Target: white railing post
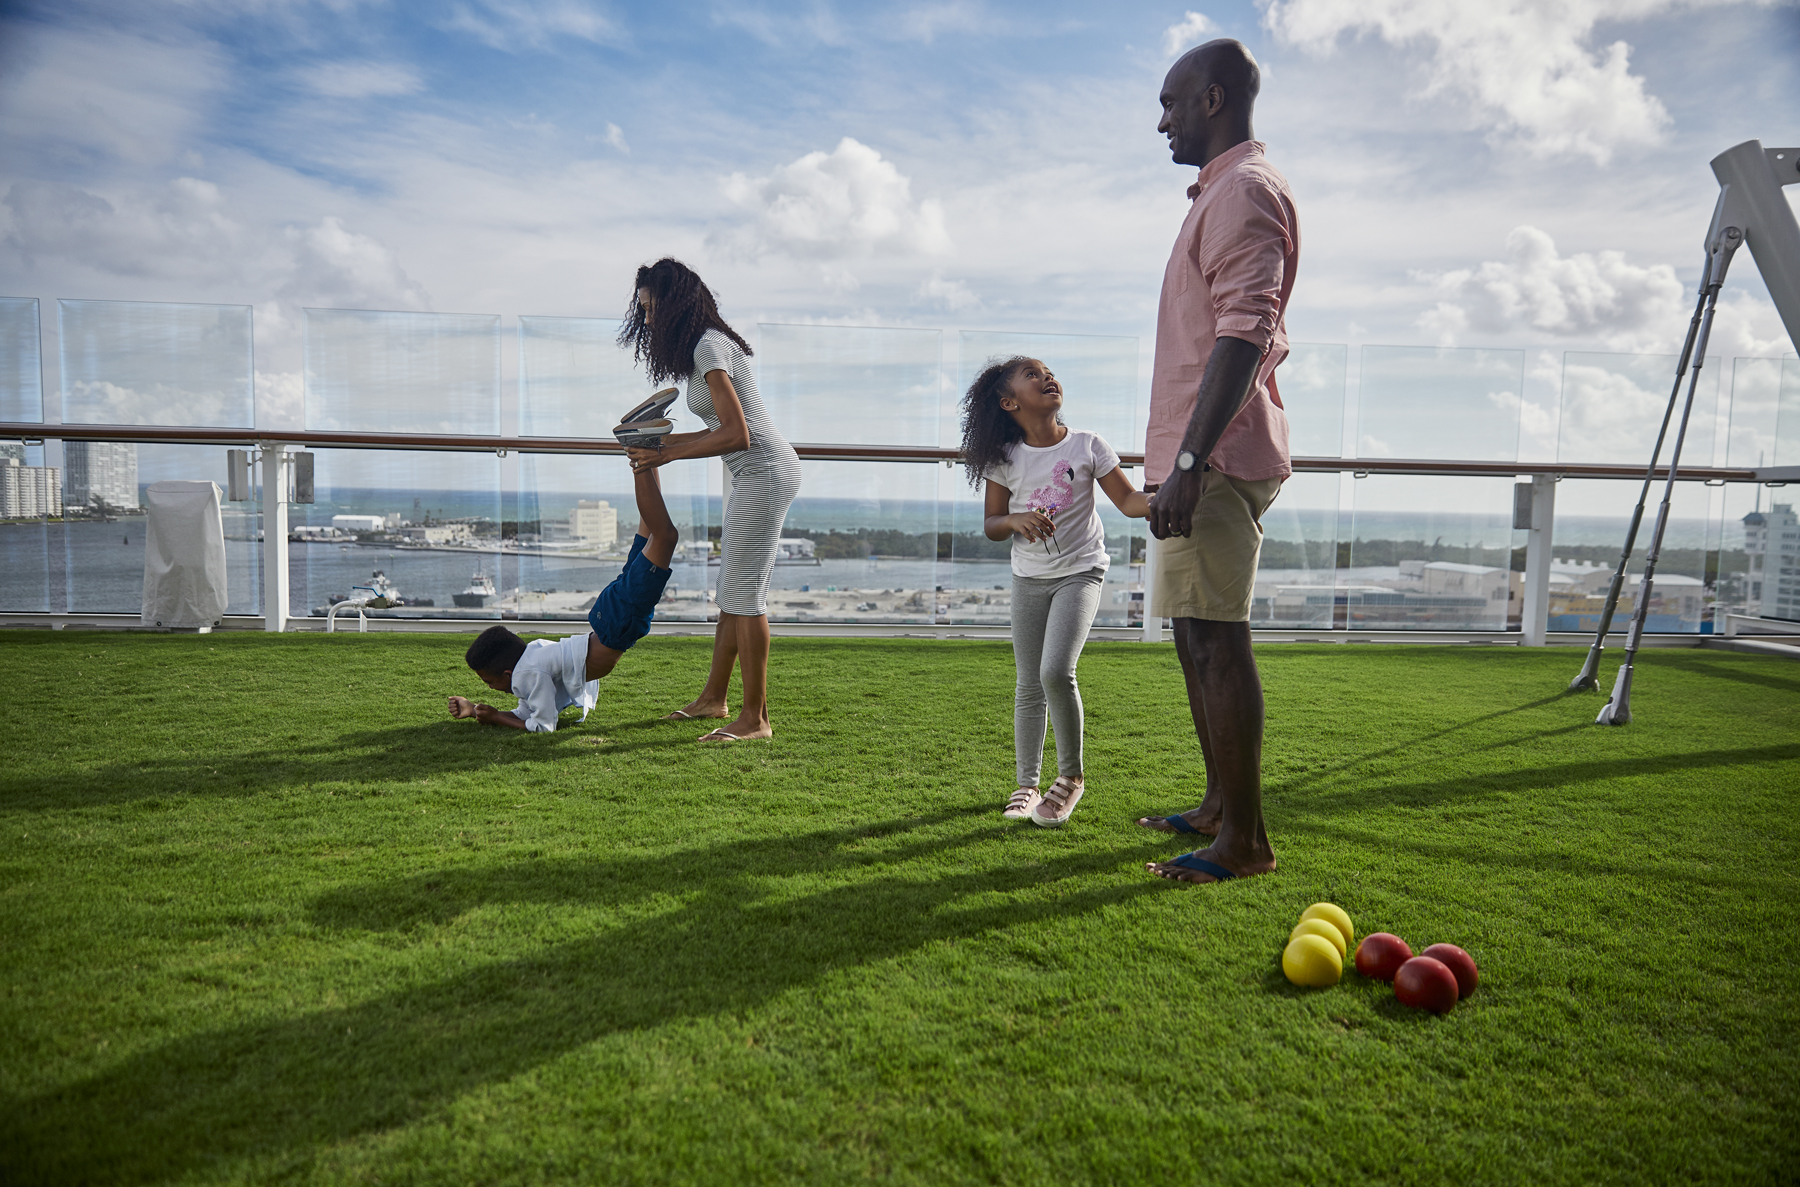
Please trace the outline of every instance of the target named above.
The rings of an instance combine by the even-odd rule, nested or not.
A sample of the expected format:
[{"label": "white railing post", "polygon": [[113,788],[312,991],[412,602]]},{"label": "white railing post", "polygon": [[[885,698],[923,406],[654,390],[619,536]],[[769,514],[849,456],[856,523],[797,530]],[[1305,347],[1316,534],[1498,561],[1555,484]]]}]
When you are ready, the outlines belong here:
[{"label": "white railing post", "polygon": [[1554,524],[1555,478],[1551,475],[1534,475],[1531,482],[1531,517],[1528,529],[1521,620],[1522,645],[1540,647],[1547,644],[1548,604],[1549,582]]},{"label": "white railing post", "polygon": [[1146,528],[1146,544],[1143,571],[1143,609],[1142,638],[1144,642],[1160,644],[1163,640],[1162,616],[1154,604],[1154,587],[1160,543]]},{"label": "white railing post", "polygon": [[262,480],[263,584],[265,631],[283,632],[288,614],[289,582],[287,471],[288,459],[285,446],[275,443],[261,442]]}]

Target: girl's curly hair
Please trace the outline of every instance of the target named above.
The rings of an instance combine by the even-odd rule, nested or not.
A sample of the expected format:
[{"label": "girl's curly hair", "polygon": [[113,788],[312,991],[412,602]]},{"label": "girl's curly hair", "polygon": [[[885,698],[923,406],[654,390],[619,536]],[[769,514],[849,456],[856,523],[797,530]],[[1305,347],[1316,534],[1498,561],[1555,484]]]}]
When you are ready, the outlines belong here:
[{"label": "girl's curly hair", "polygon": [[[695,272],[677,260],[666,257],[637,270],[624,324],[617,339],[620,346],[631,349],[635,360],[644,366],[652,383],[686,378],[694,369],[694,349],[707,330],[718,330],[740,347],[746,356],[754,353],[749,344],[720,316],[713,294]],[[647,314],[638,297],[639,290],[648,290],[653,298],[653,312]]]},{"label": "girl's curly hair", "polygon": [[1013,445],[1025,438],[1025,432],[1000,403],[1020,369],[1032,360],[1025,356],[1015,355],[1005,359],[991,358],[962,398],[962,430],[961,457],[971,486],[978,488],[989,472],[1005,463]]}]

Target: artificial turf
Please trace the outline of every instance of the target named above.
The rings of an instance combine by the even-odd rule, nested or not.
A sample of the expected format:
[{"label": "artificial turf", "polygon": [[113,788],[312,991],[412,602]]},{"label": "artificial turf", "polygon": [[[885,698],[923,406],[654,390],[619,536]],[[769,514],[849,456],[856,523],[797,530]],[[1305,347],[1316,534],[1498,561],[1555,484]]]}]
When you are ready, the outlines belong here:
[{"label": "artificial turf", "polygon": [[[1799,1114],[1800,664],[1695,650],[1645,653],[1629,728],[1591,727],[1599,696],[1561,694],[1580,653],[1479,647],[1268,646],[1260,654],[1269,703],[1265,808],[1282,867],[1274,876],[1188,889],[1147,877],[1141,865],[1184,848],[1129,821],[1192,806],[1201,769],[1170,647],[1096,643],[1080,666],[1088,712],[1087,799],[1060,832],[999,819],[1011,783],[1011,656],[1005,643],[778,639],[771,669],[775,740],[702,749],[699,725],[655,720],[698,689],[707,642],[652,636],[606,682],[591,720],[537,736],[447,719],[446,694],[486,695],[459,660],[466,636],[220,636],[179,638],[71,631],[0,636],[13,705],[0,728],[0,1179],[9,1184],[182,1182],[593,1183],[1520,1183],[1792,1181]],[[1482,987],[1446,1017],[1411,1011],[1354,972],[1326,991],[1290,987],[1277,957],[1303,907],[1337,901],[1359,929],[1464,945],[1481,964]]]}]

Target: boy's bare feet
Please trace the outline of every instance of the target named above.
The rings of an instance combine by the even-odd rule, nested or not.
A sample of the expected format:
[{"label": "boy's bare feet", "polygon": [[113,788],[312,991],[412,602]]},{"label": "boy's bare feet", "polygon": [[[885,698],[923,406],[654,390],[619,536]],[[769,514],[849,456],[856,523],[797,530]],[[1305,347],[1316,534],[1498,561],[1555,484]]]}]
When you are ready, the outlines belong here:
[{"label": "boy's bare feet", "polygon": [[1135,822],[1141,827],[1169,834],[1189,833],[1215,837],[1221,827],[1222,811],[1217,809],[1210,810],[1203,806],[1168,817],[1141,817]]},{"label": "boy's bare feet", "polygon": [[714,719],[724,719],[730,717],[728,705],[723,702],[709,702],[697,700],[688,705],[664,716],[663,720]]},{"label": "boy's bare feet", "polygon": [[1278,867],[1272,851],[1256,854],[1228,855],[1220,852],[1216,845],[1207,849],[1185,854],[1166,862],[1146,863],[1146,869],[1158,877],[1190,884],[1199,884],[1271,873]]}]

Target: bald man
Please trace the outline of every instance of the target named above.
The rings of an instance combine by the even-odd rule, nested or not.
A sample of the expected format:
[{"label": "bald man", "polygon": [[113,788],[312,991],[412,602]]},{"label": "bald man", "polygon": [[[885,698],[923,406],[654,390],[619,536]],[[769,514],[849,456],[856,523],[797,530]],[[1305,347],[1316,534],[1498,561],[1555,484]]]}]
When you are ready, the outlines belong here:
[{"label": "bald man", "polygon": [[1265,513],[1290,471],[1287,424],[1273,374],[1288,352],[1284,315],[1294,281],[1299,245],[1298,222],[1288,184],[1253,137],[1252,116],[1261,74],[1246,46],[1225,38],[1195,48],[1175,63],[1162,84],[1160,132],[1167,134],[1174,162],[1200,169],[1187,194],[1193,200],[1166,268],[1160,302],[1146,449],[1146,489],[1154,491],[1148,528],[1160,542],[1151,610],[1170,619],[1205,768],[1205,793],[1199,806],[1172,816],[1142,818],[1143,828],[1213,838],[1207,847],[1146,867],[1159,876],[1187,883],[1208,883],[1272,872],[1277,864],[1262,817],[1260,775],[1264,706],[1248,621]]}]

